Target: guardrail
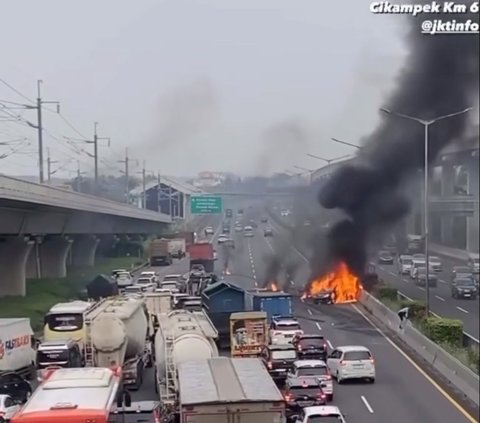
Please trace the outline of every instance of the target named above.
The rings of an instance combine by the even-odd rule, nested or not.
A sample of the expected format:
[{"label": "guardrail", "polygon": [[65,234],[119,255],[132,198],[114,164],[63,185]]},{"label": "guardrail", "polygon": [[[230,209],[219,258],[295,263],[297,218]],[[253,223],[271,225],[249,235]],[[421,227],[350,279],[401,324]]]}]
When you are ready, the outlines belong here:
[{"label": "guardrail", "polygon": [[442,348],[428,338],[415,328],[408,322],[404,329],[400,328],[400,320],[397,314],[388,308],[382,303],[374,297],[368,293],[364,292],[360,301],[364,308],[391,330],[407,345],[414,351],[426,362],[440,373],[454,386],[477,405],[480,405],[479,394],[479,385],[480,381],[479,376]]},{"label": "guardrail", "polygon": [[[480,341],[467,333],[463,331],[463,346],[467,348],[480,348]],[[279,225],[288,230],[293,229],[290,226],[271,210],[267,208],[267,211],[271,218]],[[398,290],[398,295],[402,297],[403,299],[411,301],[411,299],[399,291]],[[299,248],[299,246],[296,247]]]},{"label": "guardrail", "polygon": [[[364,291],[363,298],[359,301],[365,308],[369,312],[397,334],[400,339],[441,374],[453,385],[477,405],[480,405],[479,396],[479,376],[442,348],[409,324],[403,329],[400,328],[400,321],[398,315],[370,294]],[[463,332],[463,342],[465,347],[479,347],[478,340]],[[270,216],[275,222],[287,230],[293,229],[283,221],[269,209],[266,209]],[[408,300],[412,300],[401,293],[398,294]]]}]

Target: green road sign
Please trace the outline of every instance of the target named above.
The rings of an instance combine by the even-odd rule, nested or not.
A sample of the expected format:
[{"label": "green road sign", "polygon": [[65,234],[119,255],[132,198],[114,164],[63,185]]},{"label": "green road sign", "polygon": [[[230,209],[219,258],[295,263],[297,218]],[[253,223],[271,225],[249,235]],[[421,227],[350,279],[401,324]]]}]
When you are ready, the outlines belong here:
[{"label": "green road sign", "polygon": [[191,196],[191,214],[221,214],[223,208],[222,202],[222,198],[218,196]]}]

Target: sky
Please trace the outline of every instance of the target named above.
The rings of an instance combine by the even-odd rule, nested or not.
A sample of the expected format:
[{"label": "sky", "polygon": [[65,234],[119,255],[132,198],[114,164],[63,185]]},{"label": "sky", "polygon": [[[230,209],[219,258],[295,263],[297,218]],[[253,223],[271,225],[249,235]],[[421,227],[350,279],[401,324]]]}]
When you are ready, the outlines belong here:
[{"label": "sky", "polygon": [[404,37],[406,26],[403,16],[372,15],[366,0],[321,1],[317,0],[85,0],[81,2],[49,0],[16,0],[3,3],[0,24],[2,47],[0,74],[0,173],[16,175],[38,175],[37,131],[26,123],[36,124],[36,111],[15,104],[28,104],[37,97],[37,80],[42,80],[41,89],[44,101],[60,101],[60,114],[56,113],[56,104],[46,104],[43,114],[45,151],[45,163],[49,155],[54,176],[73,177],[78,170],[91,174],[93,167],[93,146],[85,141],[93,138],[94,121],[98,122],[98,136],[111,138],[99,141],[100,173],[118,174],[128,153],[131,173],[139,172],[145,160],[147,172],[189,177],[205,170],[233,172],[240,175],[266,175],[299,167],[313,170],[325,164],[307,156],[309,152],[329,159],[355,152],[352,148],[330,141],[331,136],[355,143],[373,130],[379,119],[378,107],[393,88],[407,52]]}]

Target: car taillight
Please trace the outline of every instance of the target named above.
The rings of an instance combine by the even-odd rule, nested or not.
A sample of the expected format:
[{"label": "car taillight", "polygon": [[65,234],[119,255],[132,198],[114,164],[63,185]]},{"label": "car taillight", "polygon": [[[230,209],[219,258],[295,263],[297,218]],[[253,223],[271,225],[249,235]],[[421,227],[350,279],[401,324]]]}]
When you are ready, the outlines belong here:
[{"label": "car taillight", "polygon": [[347,363],[343,360],[340,360],[339,364],[341,365],[339,366],[345,366],[346,364]]},{"label": "car taillight", "polygon": [[330,374],[326,376],[325,375],[325,380],[332,380],[332,376]]},{"label": "car taillight", "polygon": [[273,367],[272,362],[268,362],[267,365],[268,369],[272,369]]},{"label": "car taillight", "polygon": [[372,358],[370,358],[370,363],[373,364],[375,363],[375,360]]},{"label": "car taillight", "polygon": [[318,393],[317,396],[317,398],[321,399],[325,399],[326,397],[326,395],[322,392],[323,393]]},{"label": "car taillight", "polygon": [[297,347],[300,352],[302,350],[302,346],[299,344]]},{"label": "car taillight", "polygon": [[284,398],[286,402],[291,402],[293,400],[293,396],[290,394],[285,394]]}]

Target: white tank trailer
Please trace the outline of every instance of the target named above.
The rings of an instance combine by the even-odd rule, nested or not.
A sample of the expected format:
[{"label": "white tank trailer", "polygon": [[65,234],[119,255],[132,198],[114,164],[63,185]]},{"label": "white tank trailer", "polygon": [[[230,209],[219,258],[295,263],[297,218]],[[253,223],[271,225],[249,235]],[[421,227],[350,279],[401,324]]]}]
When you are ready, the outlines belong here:
[{"label": "white tank trailer", "polygon": [[90,328],[91,349],[93,353],[91,366],[100,367],[108,367],[114,365],[122,365],[123,371],[124,383],[140,386],[143,378],[143,369],[152,363],[151,347],[148,339],[149,333],[148,317],[143,299],[125,298],[112,298],[106,300],[104,304],[93,312]]},{"label": "white tank trailer", "polygon": [[155,367],[157,391],[161,395],[161,400],[168,401],[170,394],[176,390],[176,375],[167,372],[167,360],[169,370],[175,369],[181,363],[189,361],[206,359],[218,357],[218,349],[215,342],[218,337],[218,332],[206,314],[202,311],[175,310],[167,314],[158,315],[159,326],[155,338]]}]

